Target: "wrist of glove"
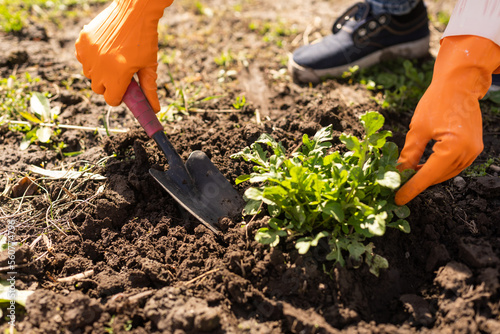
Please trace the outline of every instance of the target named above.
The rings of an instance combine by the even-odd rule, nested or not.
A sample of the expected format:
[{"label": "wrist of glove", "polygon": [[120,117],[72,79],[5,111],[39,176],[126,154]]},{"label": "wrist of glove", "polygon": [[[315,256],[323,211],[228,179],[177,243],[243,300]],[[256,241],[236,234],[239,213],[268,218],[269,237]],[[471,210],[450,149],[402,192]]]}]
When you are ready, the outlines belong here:
[{"label": "wrist of glove", "polygon": [[[482,121],[479,101],[487,92],[491,84],[491,74],[500,68],[500,46],[489,40],[481,37],[469,36],[451,36],[443,39],[435,64],[433,78],[431,84],[418,104],[412,119],[403,150],[400,155],[398,167],[401,171],[407,169],[414,169],[418,171],[396,194],[395,202],[399,205],[406,204],[429,186],[445,181],[457,175],[474,161],[483,149],[482,130]],[[418,164],[426,147],[430,140],[435,140],[433,152],[424,165]]]},{"label": "wrist of glove", "polygon": [[158,39],[157,29],[159,20],[163,15],[164,9],[170,5],[173,0],[116,0],[108,7],[83,28],[75,45],[77,59],[82,63],[84,75],[92,81],[92,90],[98,94],[103,94],[106,101],[109,105],[115,106],[120,104],[124,94],[134,74],[138,74],[140,84],[153,109],[159,112],[160,106],[156,90]]}]

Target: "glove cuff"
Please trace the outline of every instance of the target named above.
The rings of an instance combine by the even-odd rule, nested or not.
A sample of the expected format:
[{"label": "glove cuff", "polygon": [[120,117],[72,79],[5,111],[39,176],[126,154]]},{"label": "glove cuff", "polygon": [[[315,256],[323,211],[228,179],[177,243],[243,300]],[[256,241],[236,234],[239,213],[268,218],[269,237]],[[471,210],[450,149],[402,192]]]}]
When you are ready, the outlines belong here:
[{"label": "glove cuff", "polygon": [[441,45],[434,68],[433,81],[441,81],[440,83],[443,87],[447,86],[456,85],[458,90],[472,90],[479,100],[485,95],[491,84],[491,76],[500,66],[500,46],[488,39],[482,37],[470,35],[464,35],[462,36],[450,36],[446,37],[441,41]]},{"label": "glove cuff", "polygon": [[164,10],[173,3],[173,0],[115,0],[118,7],[122,10],[124,10],[128,13],[125,15],[138,15],[148,19],[159,20],[163,15]]}]

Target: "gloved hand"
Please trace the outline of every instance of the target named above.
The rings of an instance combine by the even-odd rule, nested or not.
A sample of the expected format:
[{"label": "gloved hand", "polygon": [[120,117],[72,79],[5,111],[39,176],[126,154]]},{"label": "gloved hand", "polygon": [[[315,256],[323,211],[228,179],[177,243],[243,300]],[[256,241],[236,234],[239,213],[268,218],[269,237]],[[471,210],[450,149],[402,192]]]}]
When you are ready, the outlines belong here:
[{"label": "gloved hand", "polygon": [[171,4],[174,0],[116,0],[82,29],[75,45],[77,58],[83,66],[84,75],[92,80],[92,90],[98,94],[103,94],[107,103],[112,106],[120,105],[124,94],[134,74],[137,73],[141,87],[155,112],[160,110],[156,84],[157,72],[158,33],[157,28],[159,19],[163,16],[164,9]]},{"label": "gloved hand", "polygon": [[[428,187],[445,181],[457,175],[472,163],[483,149],[482,122],[479,100],[486,94],[491,84],[491,77],[493,72],[500,70],[500,46],[489,40],[478,36],[466,35],[445,37],[442,41],[435,64],[432,82],[418,104],[412,119],[404,147],[399,158],[399,170],[414,169],[419,171],[409,181],[404,184],[396,194],[395,201],[397,205],[404,205]],[[426,146],[432,138],[436,141],[433,147],[433,152],[425,164],[418,164]]]}]

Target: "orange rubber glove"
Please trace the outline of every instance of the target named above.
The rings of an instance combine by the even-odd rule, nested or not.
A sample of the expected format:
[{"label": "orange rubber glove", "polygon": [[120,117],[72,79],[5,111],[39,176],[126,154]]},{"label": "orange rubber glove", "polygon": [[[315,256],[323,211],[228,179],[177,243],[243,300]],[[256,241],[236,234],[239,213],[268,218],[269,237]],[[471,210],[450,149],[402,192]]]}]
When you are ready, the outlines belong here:
[{"label": "orange rubber glove", "polygon": [[156,78],[157,80],[158,22],[163,15],[164,9],[171,4],[174,0],[116,0],[83,28],[75,45],[76,49],[76,57],[83,66],[84,75],[92,80],[92,90],[98,94],[103,94],[107,103],[112,106],[120,105],[124,94],[134,74],[137,73],[141,87],[155,112],[160,111],[160,105],[157,93]]},{"label": "orange rubber glove", "polygon": [[[490,87],[492,74],[500,69],[500,46],[489,40],[478,36],[450,36],[443,39],[435,62],[432,82],[418,104],[411,121],[405,144],[399,159],[399,170],[414,169],[419,171],[396,192],[395,203],[403,206],[428,187],[445,181],[457,175],[472,163],[483,149],[482,120],[479,101],[486,93]],[[418,165],[425,148],[432,138],[436,141],[433,147],[433,152],[425,164]]]}]

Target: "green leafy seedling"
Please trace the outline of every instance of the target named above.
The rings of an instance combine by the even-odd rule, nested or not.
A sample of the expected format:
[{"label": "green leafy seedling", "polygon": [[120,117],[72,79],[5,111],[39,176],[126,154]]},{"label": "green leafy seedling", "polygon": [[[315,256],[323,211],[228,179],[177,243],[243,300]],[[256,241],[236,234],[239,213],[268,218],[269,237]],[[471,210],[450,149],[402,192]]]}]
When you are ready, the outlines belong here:
[{"label": "green leafy seedling", "polygon": [[27,149],[31,143],[37,140],[43,143],[49,143],[54,130],[53,127],[45,125],[44,124],[50,123],[56,120],[60,112],[60,108],[58,107],[51,108],[50,103],[46,96],[35,91],[30,98],[30,112],[20,111],[19,114],[27,120],[36,125],[28,132],[27,132],[21,143],[21,150]]},{"label": "green leafy seedling", "polygon": [[182,83],[176,84],[176,83],[171,73],[169,72],[170,81],[175,90],[175,95],[173,100],[165,107],[163,107],[157,115],[161,121],[174,121],[182,119],[182,115],[189,115],[189,112],[203,105],[203,103],[219,98],[222,96],[216,96],[198,97],[199,94],[202,88],[201,86],[196,88],[193,84],[186,89]]},{"label": "green leafy seedling", "polygon": [[244,215],[255,215],[264,207],[271,217],[268,226],[261,228],[256,235],[256,241],[276,247],[283,238],[290,237],[299,253],[304,254],[325,239],[329,249],[328,259],[345,266],[347,256],[351,258],[353,263],[366,263],[373,274],[378,276],[380,269],[388,267],[387,259],[374,253],[374,245],[367,239],[384,235],[386,228],[395,228],[407,233],[411,232],[409,224],[405,219],[411,214],[407,206],[397,206],[394,202],[394,194],[401,184],[401,176],[397,169],[398,148],[394,143],[386,141],[392,132],[380,130],[384,123],[384,118],[381,114],[371,111],[359,117],[366,134],[361,138],[343,133],[339,138],[349,151],[342,154],[338,151],[331,152],[332,126],[324,127],[311,138],[304,133],[301,147],[289,158],[281,143],[277,142],[268,134],[262,134],[254,144],[231,156],[253,163],[253,172],[249,175],[241,175],[236,180],[237,185],[247,181],[254,185],[245,190],[244,198],[247,202],[244,211]]},{"label": "green leafy seedling", "polygon": [[228,51],[223,51],[219,57],[215,57],[214,60],[214,61],[218,66],[225,67],[229,66],[230,64],[234,62],[235,59],[231,50],[226,50]]},{"label": "green leafy seedling", "polygon": [[382,93],[382,99],[379,94],[376,95],[372,98],[384,108],[413,111],[418,102],[425,92],[431,81],[432,77],[434,61],[425,61],[417,66],[417,62],[408,60],[396,59],[396,60],[385,62],[369,68],[360,70],[357,66],[351,68],[342,75],[342,78],[347,80],[349,83],[358,82],[363,85],[366,89],[377,93]]},{"label": "green leafy seedling", "polygon": [[246,99],[244,95],[242,96],[238,96],[235,98],[235,102],[233,103],[233,107],[236,109],[242,109],[246,104]]}]

